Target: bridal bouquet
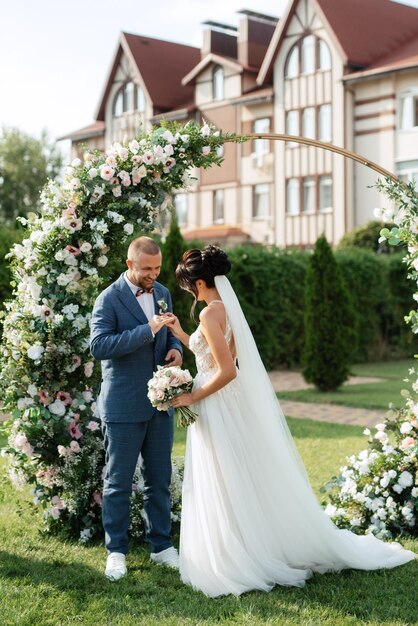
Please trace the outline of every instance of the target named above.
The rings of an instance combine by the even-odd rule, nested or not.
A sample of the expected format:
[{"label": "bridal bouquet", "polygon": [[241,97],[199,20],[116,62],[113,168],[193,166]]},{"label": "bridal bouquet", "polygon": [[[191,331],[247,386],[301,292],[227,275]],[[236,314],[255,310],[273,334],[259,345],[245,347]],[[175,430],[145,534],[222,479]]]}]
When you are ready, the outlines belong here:
[{"label": "bridal bouquet", "polygon": [[[191,392],[193,383],[193,378],[188,370],[183,370],[178,366],[166,367],[158,366],[157,370],[154,374],[152,379],[148,383],[148,397],[152,405],[161,411],[167,411],[170,407],[170,402],[174,397],[182,394]],[[186,427],[196,421],[197,414],[188,407],[184,406],[175,409],[178,426]]]}]

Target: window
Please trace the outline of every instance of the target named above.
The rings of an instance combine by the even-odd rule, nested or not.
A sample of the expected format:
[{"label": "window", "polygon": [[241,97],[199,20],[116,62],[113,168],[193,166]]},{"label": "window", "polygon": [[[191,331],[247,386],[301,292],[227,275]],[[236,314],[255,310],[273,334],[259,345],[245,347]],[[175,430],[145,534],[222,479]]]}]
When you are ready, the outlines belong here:
[{"label": "window", "polygon": [[287,214],[291,215],[295,215],[299,213],[300,209],[300,199],[299,178],[292,178],[287,180],[286,195],[286,210]]},{"label": "window", "polygon": [[174,196],[174,204],[178,222],[179,227],[183,227],[187,225],[187,215],[188,201],[187,194],[183,194],[179,193]]},{"label": "window", "polygon": [[319,176],[319,210],[325,210],[332,209],[333,204],[332,197],[332,180],[331,176]]},{"label": "window", "polygon": [[309,107],[304,109],[302,115],[302,133],[304,137],[311,138],[315,138],[315,107]]},{"label": "window", "polygon": [[318,139],[324,141],[332,141],[331,107],[330,103],[319,106],[318,119]]},{"label": "window", "polygon": [[408,183],[414,180],[418,183],[418,160],[410,160],[412,161],[397,162],[397,173],[402,182]]},{"label": "window", "polygon": [[315,177],[306,177],[302,179],[302,192],[303,212],[308,213],[315,212]]},{"label": "window", "polygon": [[[253,125],[253,129],[254,133],[270,133],[270,118],[261,118],[255,120]],[[261,155],[270,152],[270,143],[268,139],[258,139],[254,141],[253,146],[253,150],[255,154]]]},{"label": "window", "polygon": [[124,91],[124,111],[126,112],[135,110],[134,109],[134,84],[131,82],[129,82],[125,84]]},{"label": "window", "polygon": [[315,38],[312,34],[307,36],[302,39],[302,64],[301,70],[303,74],[307,74],[315,72],[316,63],[315,65]]},{"label": "window", "polygon": [[213,70],[212,80],[213,88],[213,100],[222,100],[224,97],[224,69],[220,66],[215,66]]},{"label": "window", "polygon": [[[286,134],[290,135],[299,136],[299,110],[293,110],[286,113]],[[295,146],[298,144],[295,142],[287,142],[287,146]]]},{"label": "window", "polygon": [[288,55],[285,66],[285,78],[293,78],[299,75],[299,45],[297,44],[293,46]]},{"label": "window", "polygon": [[404,95],[401,99],[400,104],[400,127],[402,130],[406,130],[418,127],[418,93],[409,93]]},{"label": "window", "polygon": [[123,91],[119,90],[116,95],[114,100],[113,107],[113,115],[116,117],[120,117],[123,113]]},{"label": "window", "polygon": [[224,194],[223,190],[216,190],[213,195],[213,224],[224,224]]},{"label": "window", "polygon": [[257,218],[268,217],[270,214],[270,188],[268,184],[258,184],[254,186],[253,201],[253,217]]},{"label": "window", "polygon": [[137,84],[136,89],[136,109],[140,112],[145,112],[146,105],[145,96],[143,89],[139,86]]},{"label": "window", "polygon": [[318,69],[323,70],[331,70],[331,56],[329,48],[325,41],[319,38],[318,43]]}]

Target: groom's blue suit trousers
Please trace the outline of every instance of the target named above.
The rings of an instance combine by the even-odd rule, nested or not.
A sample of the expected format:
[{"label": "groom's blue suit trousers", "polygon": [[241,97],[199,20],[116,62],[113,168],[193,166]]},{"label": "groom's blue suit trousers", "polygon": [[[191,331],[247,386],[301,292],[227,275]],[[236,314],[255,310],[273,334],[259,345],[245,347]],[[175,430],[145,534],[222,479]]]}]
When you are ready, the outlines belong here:
[{"label": "groom's blue suit trousers", "polygon": [[106,470],[104,482],[102,517],[105,534],[105,541],[108,552],[117,552],[125,554],[128,552],[128,531],[130,520],[130,500],[135,469],[139,458],[144,484],[144,501],[146,536],[152,552],[161,552],[172,545],[170,534],[171,530],[170,511],[171,452],[173,441],[173,417],[164,412],[155,411],[151,420],[142,422],[102,422],[106,455]]}]

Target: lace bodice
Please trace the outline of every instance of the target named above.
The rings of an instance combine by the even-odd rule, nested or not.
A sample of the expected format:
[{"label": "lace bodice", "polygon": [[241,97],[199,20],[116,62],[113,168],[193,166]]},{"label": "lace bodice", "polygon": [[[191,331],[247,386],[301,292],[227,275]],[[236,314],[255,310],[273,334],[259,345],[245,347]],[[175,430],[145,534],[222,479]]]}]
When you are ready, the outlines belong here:
[{"label": "lace bodice", "polygon": [[[203,333],[202,334],[200,323],[195,332],[190,335],[189,342],[189,348],[194,353],[196,361],[196,365],[199,372],[214,374],[217,370],[217,366],[206,339]],[[227,316],[226,321],[225,338],[229,346],[230,345],[232,336],[232,330]]]}]

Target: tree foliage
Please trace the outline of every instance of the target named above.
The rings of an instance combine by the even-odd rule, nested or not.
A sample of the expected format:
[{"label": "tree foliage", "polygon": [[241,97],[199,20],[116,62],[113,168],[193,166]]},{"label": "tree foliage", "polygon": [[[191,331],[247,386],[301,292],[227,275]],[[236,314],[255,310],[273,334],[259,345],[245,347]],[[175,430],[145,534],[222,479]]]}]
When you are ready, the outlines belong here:
[{"label": "tree foliage", "polygon": [[355,315],[350,295],[346,287],[330,246],[325,237],[321,236],[316,243],[315,249],[309,261],[306,278],[305,297],[305,343],[303,357],[304,370],[303,374],[307,382],[311,382],[322,391],[336,390],[348,377],[353,356],[353,348],[355,344],[355,328],[356,324]]},{"label": "tree foliage", "polygon": [[4,128],[0,137],[0,221],[13,224],[17,216],[25,216],[29,211],[36,212],[40,209],[40,192],[47,180],[57,178],[62,166],[62,156],[56,145],[50,142],[45,131],[39,139],[28,135],[16,128]]}]

